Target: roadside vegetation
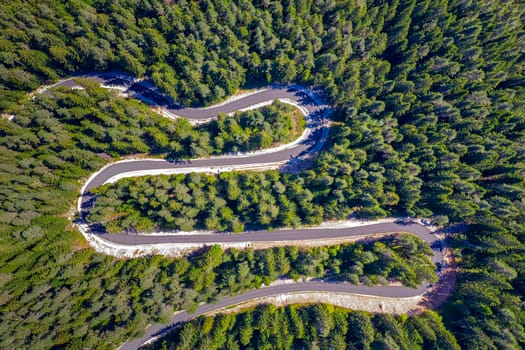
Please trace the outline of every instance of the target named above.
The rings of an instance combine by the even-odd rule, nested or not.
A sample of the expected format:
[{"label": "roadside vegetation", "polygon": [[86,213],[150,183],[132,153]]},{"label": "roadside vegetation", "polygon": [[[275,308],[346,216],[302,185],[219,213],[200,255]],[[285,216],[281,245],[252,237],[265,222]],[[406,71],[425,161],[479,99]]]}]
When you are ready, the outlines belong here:
[{"label": "roadside vegetation", "polygon": [[[177,123],[177,129],[179,134],[174,137],[183,146],[183,151],[173,150],[169,153],[175,157],[200,157],[227,153],[246,152],[264,149],[291,142],[299,138],[306,128],[306,122],[305,117],[300,110],[293,106],[276,100],[271,105],[248,111],[238,112],[231,116],[220,114],[217,119],[195,128],[194,132],[189,132],[188,125],[184,126],[186,120]],[[190,135],[184,137],[185,132]]]},{"label": "roadside vegetation", "polygon": [[[272,189],[261,199],[249,196],[235,207],[222,206],[238,223],[248,223],[259,209],[263,215],[254,224],[265,227],[312,222],[355,215],[370,218],[392,215],[427,216],[439,224],[466,223],[468,231],[454,237],[460,260],[457,291],[440,315],[462,348],[521,348],[525,346],[525,313],[523,308],[525,284],[524,235],[525,231],[524,176],[525,135],[524,4],[518,1],[451,1],[439,0],[345,1],[227,2],[223,1],[177,2],[154,0],[37,2],[7,1],[0,12],[0,238],[0,348],[39,348],[114,347],[153,320],[165,318],[177,303],[170,299],[181,279],[171,260],[158,257],[121,261],[95,254],[69,225],[66,213],[73,207],[81,180],[112,158],[128,154],[168,152],[167,145],[182,140],[173,124],[156,116],[138,102],[121,99],[85,82],[86,91],[63,91],[31,100],[27,92],[75,71],[122,69],[136,76],[149,75],[161,90],[187,105],[205,105],[220,100],[246,85],[277,81],[321,85],[336,108],[329,143],[309,171],[299,174],[247,174],[242,194],[258,194],[259,187]],[[115,198],[117,209],[124,198],[130,205],[123,214],[144,218],[156,199],[153,192],[143,205],[126,194]],[[168,181],[167,189],[180,183],[189,188],[193,175]],[[113,192],[133,185],[130,180],[102,189]],[[215,185],[227,182],[219,178],[209,188],[224,196],[225,189]],[[157,216],[150,226],[162,225],[169,213]],[[188,149],[172,149],[192,157],[201,154]],[[272,216],[278,203],[278,215],[292,212],[290,219]],[[123,226],[121,218],[105,218],[105,222]],[[154,186],[151,179],[137,179],[137,190],[145,183]],[[106,211],[102,193],[98,205]],[[185,212],[177,220],[193,219]]]},{"label": "roadside vegetation", "polygon": [[336,350],[353,349],[404,349],[408,350],[425,349],[441,349],[456,350],[460,348],[452,334],[443,325],[441,318],[433,312],[426,312],[419,316],[407,316],[374,315],[366,313],[346,310],[326,305],[318,304],[281,307],[280,308],[270,305],[261,305],[238,314],[226,314],[213,317],[202,317],[177,328],[164,338],[144,348],[149,350],[160,349],[166,350],[213,349],[332,349]]},{"label": "roadside vegetation", "polygon": [[[248,152],[290,142],[298,138],[306,127],[305,117],[296,107],[279,101],[252,111],[237,112],[233,116],[219,115],[218,119],[195,127],[183,118],[172,120],[160,116],[133,99],[127,101],[87,79],[78,79],[84,90],[73,90],[66,88],[52,89],[44,95],[37,95],[31,102],[11,110],[16,116],[12,123],[23,126],[49,124],[50,132],[42,141],[53,141],[55,132],[51,127],[59,124],[72,134],[71,140],[77,148],[114,158],[125,155],[138,153],[161,156],[173,159],[195,158],[227,153]],[[5,144],[9,145],[12,139],[6,137]]]}]

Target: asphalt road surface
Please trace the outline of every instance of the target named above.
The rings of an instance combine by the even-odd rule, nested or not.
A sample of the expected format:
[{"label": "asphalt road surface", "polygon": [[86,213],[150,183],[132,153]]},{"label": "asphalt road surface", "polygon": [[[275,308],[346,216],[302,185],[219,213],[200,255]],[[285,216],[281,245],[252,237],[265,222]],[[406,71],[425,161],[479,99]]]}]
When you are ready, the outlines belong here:
[{"label": "asphalt road surface", "polygon": [[247,291],[237,296],[229,297],[225,297],[215,304],[205,304],[200,306],[194,314],[189,314],[185,311],[175,314],[172,320],[172,326],[168,327],[164,325],[158,324],[153,325],[148,328],[144,337],[135,339],[122,345],[119,350],[133,350],[141,347],[144,343],[162,335],[168,330],[174,326],[210,312],[250,301],[258,298],[293,293],[316,292],[350,293],[354,294],[369,295],[380,297],[392,297],[392,295],[401,298],[416,296],[423,293],[429,285],[425,284],[416,289],[395,286],[387,287],[376,287],[358,286],[345,283],[303,282],[271,286]]},{"label": "asphalt road surface", "polygon": [[[302,91],[303,87],[295,85],[273,85],[264,90],[258,92],[230,102],[225,104],[203,108],[182,107],[168,97],[156,91],[152,86],[152,81],[136,81],[131,77],[120,73],[110,72],[108,73],[96,73],[77,76],[76,78],[87,78],[96,81],[105,86],[115,86],[152,106],[161,107],[178,116],[193,120],[205,120],[216,118],[219,113],[230,113],[253,106],[259,103],[279,99],[289,99],[298,102],[309,111],[311,115],[327,107],[327,105],[317,104]],[[53,85],[52,87],[65,87],[72,88],[80,86],[75,82],[75,78],[70,78]],[[49,93],[49,89],[45,89],[42,93]]]},{"label": "asphalt road surface", "polygon": [[216,243],[222,243],[229,242],[233,243],[240,242],[263,242],[313,240],[368,236],[381,234],[410,233],[418,236],[428,243],[431,247],[435,247],[434,258],[436,263],[442,260],[441,259],[439,239],[426,227],[420,224],[379,223],[369,225],[346,228],[310,228],[290,229],[270,231],[256,231],[237,234],[223,234],[171,235],[125,235],[103,234],[99,235],[106,240],[112,242],[125,245],[148,244],[179,243],[206,243],[212,245]]},{"label": "asphalt road surface", "polygon": [[[308,114],[310,132],[307,138],[293,147],[269,153],[263,152],[258,152],[251,154],[214,157],[206,159],[184,160],[168,162],[150,159],[127,162],[115,163],[105,169],[94,178],[90,178],[84,189],[84,193],[107,182],[113,176],[126,173],[153,170],[219,167],[230,167],[284,162],[296,159],[306,155],[326,137],[327,131],[326,115],[330,110],[330,106],[314,101],[310,96],[320,95],[320,91],[311,91],[299,86],[271,86],[269,88],[219,106],[207,108],[180,108],[163,95],[156,93],[147,97],[149,104],[161,107],[179,116],[195,120],[208,120],[212,118],[216,118],[218,113],[229,113],[262,103],[279,99],[287,99],[295,102],[305,108]],[[82,78],[89,78],[107,86],[117,86],[140,99],[149,90],[142,85],[150,86],[150,82],[134,82],[131,77],[116,73],[103,73],[78,76]],[[56,83],[53,87],[64,87],[73,88],[79,86],[73,78]],[[47,88],[43,93],[51,93]]]},{"label": "asphalt road surface", "polygon": [[[186,243],[241,242],[280,241],[326,239],[399,233],[410,233],[418,236],[428,243],[433,249],[433,262],[439,262],[443,259],[441,241],[426,227],[420,224],[411,224],[383,223],[357,227],[336,229],[309,229],[266,231],[260,231],[241,234],[223,235],[218,234],[208,235],[140,236],[112,235],[105,234],[103,239],[122,244],[153,243],[171,243],[175,242]],[[297,282],[297,283],[278,285],[246,291],[239,295],[223,298],[215,304],[202,304],[193,314],[183,311],[175,314],[171,322],[171,326],[160,324],[155,324],[147,328],[144,337],[134,339],[122,345],[121,350],[129,350],[136,349],[155,338],[160,336],[177,324],[185,322],[204,314],[246,302],[254,299],[292,293],[309,292],[327,292],[355,294],[391,298],[406,298],[421,295],[426,291],[429,285],[426,283],[416,288],[397,286],[373,286],[355,285],[347,283]],[[133,237],[130,241],[129,237]]]},{"label": "asphalt road surface", "polygon": [[[268,101],[285,98],[295,101],[304,107],[310,115],[312,132],[306,140],[292,148],[276,152],[242,156],[222,157],[175,162],[152,160],[139,160],[113,164],[90,178],[84,187],[81,202],[85,201],[81,207],[88,209],[87,201],[93,200],[88,191],[105,183],[114,176],[125,173],[154,169],[160,171],[175,168],[186,169],[218,167],[280,162],[299,157],[315,147],[326,133],[327,124],[323,122],[325,111],[329,110],[329,106],[318,103],[301,91],[301,87],[276,86],[225,104],[209,108],[182,108],[167,97],[151,89],[151,81],[137,81],[125,75],[113,73],[83,75],[102,84],[124,87],[128,93],[153,105],[160,106],[179,116],[195,120],[205,120],[216,117],[218,113],[229,113]],[[442,242],[425,226],[418,224],[383,223],[342,229],[319,228],[315,229],[288,229],[284,230],[248,232],[240,234],[163,235],[159,236],[97,234],[107,241],[125,245],[159,244],[166,243],[204,243],[209,244],[229,242],[264,242],[332,239],[336,238],[369,236],[393,233],[410,233],[418,236],[430,244],[434,251],[433,262],[442,262]],[[194,314],[189,314],[185,311],[175,314],[172,320],[172,325],[189,320],[203,314],[258,298],[298,292],[332,292],[357,294],[393,298],[402,298],[420,295],[427,290],[428,284],[423,285],[416,289],[396,286],[360,286],[344,283],[301,282],[273,286],[247,291],[237,296],[225,297],[215,304],[201,305]],[[148,327],[144,337],[130,341],[122,345],[123,350],[136,349],[166,329],[166,325],[157,324]],[[73,88],[77,85],[72,78],[53,85]],[[80,212],[81,220],[85,217],[86,212]],[[48,89],[44,89],[42,93],[50,93]],[[318,94],[311,91],[310,96]]]}]

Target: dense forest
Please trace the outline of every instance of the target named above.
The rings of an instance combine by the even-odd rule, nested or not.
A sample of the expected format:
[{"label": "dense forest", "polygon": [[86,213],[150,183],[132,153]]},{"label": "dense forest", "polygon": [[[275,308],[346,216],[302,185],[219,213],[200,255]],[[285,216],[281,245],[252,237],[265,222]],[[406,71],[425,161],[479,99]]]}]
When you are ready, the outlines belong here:
[{"label": "dense forest", "polygon": [[[117,228],[127,220],[141,221],[156,204],[166,210],[147,226],[208,227],[213,210],[196,214],[155,203],[157,189],[161,196],[181,186],[188,188],[188,204],[199,198],[194,192],[201,184],[221,195],[224,213],[211,227],[228,230],[247,223],[262,227],[290,226],[355,215],[368,218],[395,215],[426,216],[438,224],[467,223],[467,231],[453,237],[460,264],[457,289],[451,301],[440,312],[444,320],[434,319],[432,329],[448,328],[462,348],[520,348],[525,346],[525,313],[522,308],[525,290],[525,204],[524,200],[525,116],[525,5],[520,1],[391,0],[387,1],[199,1],[122,0],[16,1],[5,2],[0,10],[0,165],[2,173],[0,184],[0,347],[88,348],[117,347],[128,335],[139,333],[150,320],[165,319],[172,307],[200,302],[190,284],[180,284],[185,270],[178,262],[158,257],[120,261],[94,253],[70,226],[66,214],[74,205],[80,181],[112,158],[135,153],[163,153],[174,149],[189,157],[224,151],[216,146],[198,147],[202,133],[157,117],[140,103],[115,96],[84,81],[85,91],[54,91],[52,96],[29,94],[37,87],[74,72],[121,69],[139,77],[149,75],[161,90],[187,105],[206,105],[223,99],[241,87],[274,82],[298,82],[323,86],[336,111],[328,145],[308,171],[294,175],[272,172],[261,174],[228,174],[218,178],[203,176],[197,186],[195,177],[127,180],[101,189],[97,220],[102,218],[110,197],[124,216],[104,222]],[[378,339],[386,339],[378,316],[371,321]],[[242,194],[229,193],[226,185],[242,179]],[[401,325],[428,322],[417,315]],[[134,198],[126,190],[150,193],[147,197]],[[401,338],[392,336],[387,344],[402,346]],[[209,288],[220,289],[212,279]],[[423,342],[433,337],[422,334]]]},{"label": "dense forest", "polygon": [[289,306],[281,309],[270,305],[263,305],[236,315],[228,314],[211,317],[202,317],[177,328],[167,338],[148,346],[144,349],[180,350],[201,349],[330,349],[338,350],[353,349],[401,349],[406,350],[429,349],[444,349],[451,350],[460,349],[452,334],[444,327],[439,316],[432,312],[425,312],[420,316],[402,317],[393,317],[389,315],[371,315],[365,313],[345,310],[325,305],[318,304],[309,306]]},{"label": "dense forest", "polygon": [[[306,127],[306,121],[304,115],[295,107],[277,100],[270,105],[254,110],[239,112],[231,116],[220,114],[217,119],[197,128],[195,135],[189,138],[183,139],[184,151],[179,154],[176,150],[172,150],[171,154],[176,157],[199,156],[210,154],[218,154],[244,152],[265,149],[278,144],[284,144],[295,140],[300,137]],[[205,150],[199,152],[199,148]]]}]

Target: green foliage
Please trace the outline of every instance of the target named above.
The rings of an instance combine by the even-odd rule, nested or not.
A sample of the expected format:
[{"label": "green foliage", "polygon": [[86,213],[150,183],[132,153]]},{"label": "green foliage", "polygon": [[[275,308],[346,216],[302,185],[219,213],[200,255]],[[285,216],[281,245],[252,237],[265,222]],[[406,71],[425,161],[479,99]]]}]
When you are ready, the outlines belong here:
[{"label": "green foliage", "polygon": [[[298,138],[307,126],[304,115],[294,107],[276,100],[271,105],[255,110],[235,113],[233,116],[219,115],[217,119],[197,128],[192,132],[181,132],[170,135],[173,139],[178,140],[181,146],[170,149],[170,157],[204,157],[213,154],[244,152],[268,148],[274,145],[288,143]],[[180,120],[177,124],[182,124],[187,121]]]},{"label": "green foliage", "polygon": [[[266,348],[271,343],[271,348],[282,349],[312,348],[329,349],[447,349],[452,350],[460,348],[451,333],[443,327],[440,317],[432,312],[426,312],[419,316],[404,317],[374,316],[368,313],[344,310],[339,308],[325,305],[274,307],[270,305],[260,305],[253,309],[248,309],[237,315],[219,315],[212,317],[201,317],[173,330],[164,338],[146,347],[146,349],[186,349],[190,338],[192,349],[230,348],[230,344],[242,344],[241,348]],[[214,334],[209,339],[205,334]],[[309,329],[306,333],[298,330]],[[198,337],[197,333],[205,336]]]},{"label": "green foliage", "polygon": [[[96,209],[110,231],[131,225],[145,229],[166,225],[175,228],[205,227],[234,231],[249,227],[293,226],[349,216],[376,217],[401,214],[433,216],[436,223],[467,223],[469,230],[454,241],[462,250],[458,289],[444,316],[446,322],[464,348],[519,348],[525,346],[523,301],[524,173],[524,4],[519,1],[317,1],[257,2],[192,1],[6,1],[0,14],[0,216],[0,347],[115,348],[132,332],[139,332],[149,321],[166,316],[164,304],[190,306],[200,299],[193,288],[179,286],[179,277],[194,268],[187,262],[153,258],[119,262],[83,249],[79,235],[68,229],[63,216],[73,205],[81,179],[102,166],[107,158],[139,152],[189,157],[278,142],[280,135],[247,126],[248,142],[238,136],[229,143],[230,130],[240,131],[235,125],[222,125],[222,141],[192,129],[182,121],[174,124],[155,116],[139,103],[123,100],[83,81],[86,91],[54,91],[52,96],[37,96],[32,100],[24,93],[76,71],[120,69],[136,75],[150,75],[159,88],[184,104],[211,104],[252,83],[293,81],[321,85],[337,110],[329,144],[307,172],[300,174],[223,174],[217,179],[201,176],[202,186],[193,174],[187,178],[127,181],[105,189]],[[373,318],[374,335],[348,341],[359,347],[451,347],[450,334],[443,332],[440,318],[407,325],[419,333],[412,338],[389,318]],[[254,348],[269,344],[285,348],[302,338],[317,335],[302,314],[289,311],[294,338],[272,334],[266,323],[272,312],[261,312],[255,322],[246,316],[245,324],[258,323],[263,330],[245,331],[240,339]],[[194,348],[215,339],[226,347],[236,344],[211,329],[205,337],[196,337],[197,325],[187,325],[181,347]],[[298,347],[342,347],[340,335],[302,343]],[[140,203],[119,189],[138,189],[161,190],[141,197],[149,203]],[[214,275],[211,271],[192,282],[211,294]],[[279,268],[266,267],[267,277],[288,269],[282,260]],[[122,218],[108,215],[110,193],[117,212]],[[147,211],[157,206],[168,208],[151,219]],[[176,188],[182,192],[175,202],[165,196]],[[323,319],[323,335],[333,330],[332,324]],[[266,252],[268,260],[279,261],[279,254]],[[225,320],[218,329],[230,329],[232,320]],[[249,266],[238,265],[238,273],[246,274]],[[342,266],[333,260],[330,269],[335,271]],[[207,209],[197,213],[189,204]],[[212,196],[213,203],[202,202]]]},{"label": "green foliage", "polygon": [[321,219],[320,214],[312,215],[316,212],[322,212],[320,205],[312,203],[312,193],[298,184],[295,188],[287,185],[295,179],[292,175],[283,178],[278,182],[280,176],[278,172],[254,173],[223,173],[218,177],[203,174],[147,177],[120,181],[116,184],[102,187],[95,190],[98,195],[96,207],[90,211],[89,220],[105,224],[108,231],[118,233],[131,227],[136,228],[130,218],[148,217],[154,223],[148,229],[160,228],[164,229],[185,230],[201,229],[238,232],[245,229],[268,228],[301,223],[318,223]]}]

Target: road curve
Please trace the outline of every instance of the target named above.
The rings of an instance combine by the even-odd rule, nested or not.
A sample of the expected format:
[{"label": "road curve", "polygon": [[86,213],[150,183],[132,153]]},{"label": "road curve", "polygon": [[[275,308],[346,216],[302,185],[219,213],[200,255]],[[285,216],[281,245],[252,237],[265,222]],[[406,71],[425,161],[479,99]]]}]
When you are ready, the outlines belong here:
[{"label": "road curve", "polygon": [[[285,241],[344,238],[355,236],[379,236],[397,233],[408,233],[416,235],[428,243],[432,248],[433,252],[432,261],[436,263],[441,262],[443,258],[441,240],[427,227],[417,223],[407,225],[394,223],[381,223],[357,227],[336,229],[324,228],[251,232],[239,235],[222,235],[218,234],[200,235],[146,236],[103,235],[105,240],[121,244],[137,244],[141,242],[151,244],[178,243],[204,243],[209,244],[225,242],[236,242]],[[176,313],[172,319],[169,326],[162,324],[155,324],[148,327],[143,337],[131,340],[123,344],[118,350],[134,350],[161,337],[178,324],[189,321],[201,315],[227,308],[257,299],[281,295],[287,295],[297,293],[312,293],[317,292],[359,295],[377,297],[392,300],[419,297],[423,296],[429,289],[429,284],[425,283],[417,288],[398,286],[375,286],[355,285],[348,283],[330,283],[310,281],[270,286],[246,291],[239,295],[226,297],[213,304],[204,304],[198,307],[195,312],[191,313],[184,311]],[[127,237],[133,237],[132,242]]]},{"label": "road curve", "polygon": [[[331,239],[383,235],[394,233],[410,233],[418,236],[430,244],[434,253],[432,260],[441,263],[443,243],[426,227],[420,224],[403,225],[392,222],[340,229],[320,228],[249,232],[244,234],[152,235],[113,235],[97,233],[93,234],[85,222],[85,217],[91,207],[93,198],[89,191],[108,182],[116,181],[120,178],[148,174],[160,174],[187,173],[195,171],[213,171],[217,169],[235,170],[263,164],[280,166],[291,159],[299,160],[319,150],[327,135],[328,125],[326,119],[331,107],[322,103],[321,93],[295,86],[274,86],[218,106],[203,109],[183,108],[170,101],[164,96],[154,92],[146,83],[113,73],[83,75],[105,86],[116,86],[152,105],[161,107],[171,114],[193,120],[206,120],[216,117],[218,113],[229,113],[265,102],[280,99],[290,100],[304,108],[308,115],[308,126],[311,130],[305,140],[290,147],[269,152],[265,151],[242,155],[217,157],[180,162],[171,162],[155,159],[149,159],[118,162],[108,165],[90,177],[82,189],[78,205],[80,220],[79,226],[84,236],[96,235],[97,239],[124,246],[135,246],[174,243],[194,243],[199,244],[290,241]],[[357,294],[388,298],[406,298],[420,296],[428,289],[428,284],[423,285],[416,289],[405,287],[362,286],[343,283],[304,282],[300,283],[279,285],[247,291],[240,295],[222,298],[218,303],[201,305],[195,313],[179,312],[173,317],[172,324],[187,321],[202,314],[259,298],[297,292],[328,292]],[[148,327],[144,337],[127,342],[120,347],[124,350],[135,349],[158,336],[165,326],[159,324]],[[78,86],[72,78],[53,85],[73,88]],[[48,93],[47,88],[39,92]]]},{"label": "road curve", "polygon": [[291,283],[293,284],[276,285],[247,291],[237,296],[229,297],[225,297],[215,304],[204,304],[198,307],[194,313],[190,314],[186,311],[179,312],[175,314],[169,327],[159,324],[153,325],[147,328],[145,335],[141,338],[137,338],[122,345],[118,350],[134,350],[161,337],[167,333],[175,326],[188,321],[202,315],[261,298],[281,295],[286,294],[312,292],[324,292],[335,293],[369,295],[380,297],[391,298],[390,294],[395,294],[397,298],[409,298],[423,294],[428,287],[427,283],[415,289],[393,286],[387,288],[376,286],[371,287],[363,286],[358,286],[345,283],[305,282]]},{"label": "road curve", "polygon": [[107,241],[122,245],[153,244],[180,243],[184,244],[189,243],[199,243],[211,245],[225,243],[256,242],[284,242],[306,240],[316,240],[325,239],[330,240],[354,237],[361,237],[377,235],[385,235],[399,233],[408,233],[416,235],[425,241],[432,247],[436,248],[433,258],[435,262],[441,261],[442,256],[440,252],[441,245],[438,237],[428,228],[418,223],[408,224],[403,224],[392,222],[386,222],[347,228],[326,228],[320,227],[309,228],[287,229],[271,231],[258,231],[248,232],[241,234],[208,234],[186,235],[124,235],[104,234],[98,235]]},{"label": "road curve", "polygon": [[220,104],[204,108],[183,107],[167,96],[158,92],[151,81],[142,79],[136,79],[126,74],[115,72],[93,73],[78,76],[60,81],[53,85],[39,89],[39,93],[50,94],[49,88],[65,87],[70,88],[77,88],[81,87],[75,80],[79,78],[85,78],[98,82],[102,86],[116,89],[136,98],[154,107],[159,107],[173,115],[195,121],[205,121],[216,118],[219,113],[227,114],[246,109],[261,103],[278,99],[288,99],[297,102],[306,108],[311,115],[329,106],[321,102],[320,90],[311,90],[299,85],[273,85],[241,95],[240,98],[231,98]]},{"label": "road curve", "polygon": [[[308,157],[319,150],[327,137],[329,126],[328,117],[331,112],[331,107],[323,102],[322,91],[318,89],[311,89],[296,85],[273,85],[218,105],[206,108],[183,108],[164,95],[151,88],[151,82],[146,80],[137,80],[123,73],[95,73],[77,76],[76,78],[88,78],[97,82],[103,86],[116,89],[143,101],[154,107],[159,107],[164,112],[171,116],[181,117],[196,121],[207,121],[216,117],[220,113],[228,114],[236,111],[271,102],[278,99],[295,105],[301,108],[307,119],[307,129],[300,139],[295,142],[268,150],[257,151],[244,154],[238,154],[191,160],[172,162],[156,159],[147,159],[118,162],[111,164],[92,176],[85,184],[82,190],[83,194],[96,187],[108,182],[116,181],[114,177],[122,178],[142,175],[169,174],[202,171],[240,170],[252,167],[258,167],[277,168],[293,160],[297,163],[304,158]],[[50,87],[57,87],[80,88],[73,77],[60,81]],[[49,86],[39,90],[40,93],[50,94]]]}]

